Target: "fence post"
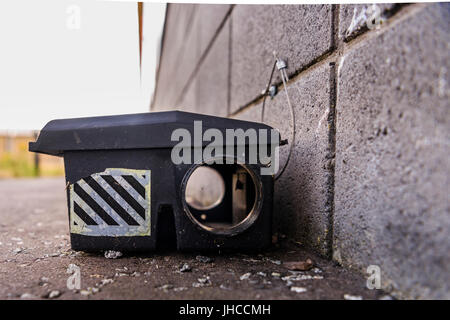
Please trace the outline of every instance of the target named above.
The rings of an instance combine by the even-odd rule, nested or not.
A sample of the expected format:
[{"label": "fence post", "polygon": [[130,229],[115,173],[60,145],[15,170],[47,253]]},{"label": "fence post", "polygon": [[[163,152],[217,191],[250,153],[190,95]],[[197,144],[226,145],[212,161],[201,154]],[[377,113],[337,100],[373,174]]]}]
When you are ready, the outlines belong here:
[{"label": "fence post", "polygon": [[[38,153],[34,153],[34,175],[37,177],[41,176],[40,175],[40,160],[39,155]],[[38,131],[34,131],[34,136],[35,142],[38,136]]]}]

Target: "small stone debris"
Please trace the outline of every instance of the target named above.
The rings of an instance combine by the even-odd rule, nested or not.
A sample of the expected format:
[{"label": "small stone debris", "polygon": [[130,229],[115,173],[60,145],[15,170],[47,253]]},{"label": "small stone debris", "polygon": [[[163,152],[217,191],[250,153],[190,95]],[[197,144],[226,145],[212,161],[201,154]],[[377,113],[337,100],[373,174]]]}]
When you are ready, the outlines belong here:
[{"label": "small stone debris", "polygon": [[115,281],[113,279],[109,278],[104,278],[106,279],[102,279],[99,283],[96,283],[96,287],[100,289],[101,288],[109,284],[111,284]]},{"label": "small stone debris", "polygon": [[395,300],[392,296],[388,295],[384,295],[377,300]]},{"label": "small stone debris", "polygon": [[114,277],[119,277],[130,276],[130,273],[117,272],[119,273],[115,273]]},{"label": "small stone debris", "polygon": [[307,289],[303,287],[294,287],[294,286],[289,289],[292,291],[298,293],[303,293],[307,291]]},{"label": "small stone debris", "polygon": [[311,259],[307,259],[306,261],[287,262],[284,263],[284,265],[287,269],[295,271],[307,271],[313,268],[313,262]]},{"label": "small stone debris", "polygon": [[23,252],[23,249],[21,248],[17,248],[13,250],[13,252],[14,254],[18,254]]},{"label": "small stone debris", "polygon": [[258,272],[257,275],[264,277],[265,277],[268,275],[264,272]]},{"label": "small stone debris", "polygon": [[279,277],[282,275],[280,273],[276,272],[272,272],[271,276],[272,275],[274,277]]},{"label": "small stone debris", "polygon": [[271,259],[266,257],[266,258],[263,259],[266,261],[268,261],[272,263],[277,265],[281,265],[283,263],[279,260],[277,260]]},{"label": "small stone debris", "polygon": [[311,270],[311,271],[315,273],[316,274],[322,273],[322,270],[316,267]]},{"label": "small stone debris", "polygon": [[203,284],[207,284],[210,283],[210,278],[211,277],[207,276],[203,278],[198,278],[198,282]]},{"label": "small stone debris", "polygon": [[357,296],[348,294],[344,294],[344,299],[347,300],[363,300],[362,296]]},{"label": "small stone debris", "polygon": [[161,286],[160,285],[159,289],[165,291],[163,292],[168,292],[171,288],[172,290],[174,286],[170,284],[165,284]]},{"label": "small stone debris", "polygon": [[114,280],[110,278],[105,278],[107,279],[102,279],[101,281],[101,285],[103,286],[108,284],[112,284],[114,281]]},{"label": "small stone debris", "polygon": [[115,271],[117,271],[114,276],[114,277],[118,277],[129,276],[133,273],[126,267],[122,267],[124,268],[116,268]]},{"label": "small stone debris", "polygon": [[178,292],[184,291],[189,289],[186,287],[177,287],[173,289],[173,291]]},{"label": "small stone debris", "polygon": [[196,255],[196,260],[203,263],[209,263],[213,262],[213,259],[209,257],[205,256],[198,255],[197,257]]},{"label": "small stone debris", "polygon": [[302,274],[293,274],[288,276],[282,277],[282,280],[287,281],[296,281],[313,280],[319,280],[324,278],[321,276],[314,276]]},{"label": "small stone debris", "polygon": [[100,291],[99,288],[94,287],[90,288],[92,287],[88,287],[88,291],[89,290],[94,294],[99,292]]},{"label": "small stone debris", "polygon": [[80,293],[81,295],[86,296],[92,295],[97,293],[101,290],[99,288],[93,287],[89,287],[85,290],[81,290]]},{"label": "small stone debris", "polygon": [[220,289],[225,290],[231,290],[231,288],[227,287],[223,284],[222,283],[219,287]]},{"label": "small stone debris", "polygon": [[125,266],[122,268],[116,268],[115,271],[122,272],[129,272],[127,267]]},{"label": "small stone debris", "polygon": [[33,294],[29,293],[23,293],[20,297],[20,299],[34,299],[35,297]]},{"label": "small stone debris", "polygon": [[246,273],[244,274],[240,277],[241,282],[243,280],[245,280],[249,279],[249,278],[251,275],[251,273]]},{"label": "small stone debris", "polygon": [[56,253],[52,253],[45,256],[49,257],[59,257],[60,255],[60,253],[58,252],[54,252]]},{"label": "small stone debris", "polygon": [[59,297],[61,294],[61,292],[57,290],[52,290],[54,291],[49,292],[47,296],[47,298],[52,299]]},{"label": "small stone debris", "polygon": [[192,283],[192,286],[196,288],[201,287],[207,286],[211,286],[212,282],[211,284],[210,277],[208,276],[205,277],[196,279],[199,281],[197,282]]},{"label": "small stone debris", "polygon": [[180,269],[179,272],[184,273],[184,272],[188,272],[192,271],[191,267],[188,265],[190,264],[184,263]]},{"label": "small stone debris", "polygon": [[104,254],[105,258],[110,259],[116,259],[122,257],[123,254],[119,251],[109,250],[107,252],[106,250]]},{"label": "small stone debris", "polygon": [[41,286],[47,286],[49,281],[49,278],[45,277],[41,277],[39,280],[39,281],[38,285]]}]

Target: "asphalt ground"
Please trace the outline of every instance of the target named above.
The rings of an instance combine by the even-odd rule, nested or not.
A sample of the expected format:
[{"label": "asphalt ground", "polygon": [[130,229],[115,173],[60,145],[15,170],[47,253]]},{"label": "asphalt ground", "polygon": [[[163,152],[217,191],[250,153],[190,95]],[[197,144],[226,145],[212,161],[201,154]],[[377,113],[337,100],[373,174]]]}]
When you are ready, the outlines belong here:
[{"label": "asphalt ground", "polygon": [[[240,253],[207,255],[207,259],[199,253],[160,252],[132,255],[125,253],[117,259],[107,259],[102,252],[96,254],[72,251],[70,244],[65,184],[63,178],[44,178],[40,179],[20,179],[0,180],[0,299],[345,299],[371,299],[390,298],[381,291],[366,289],[366,279],[363,275],[349,271],[307,250],[300,244],[281,237],[273,247],[263,253],[247,254]],[[303,261],[310,258],[315,266],[308,271],[289,271],[285,262]],[[73,281],[74,275],[67,270],[80,270],[80,290],[66,284],[70,276]]]}]

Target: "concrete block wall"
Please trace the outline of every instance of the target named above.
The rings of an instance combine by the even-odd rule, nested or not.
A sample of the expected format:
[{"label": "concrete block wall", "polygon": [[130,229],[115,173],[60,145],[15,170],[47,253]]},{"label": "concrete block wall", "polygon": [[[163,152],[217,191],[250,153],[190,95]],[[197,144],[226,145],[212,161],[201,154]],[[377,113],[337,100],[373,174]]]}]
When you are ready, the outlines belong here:
[{"label": "concrete block wall", "polygon": [[[288,167],[276,184],[274,232],[282,233],[349,268],[365,273],[369,265],[380,266],[382,287],[400,298],[449,298],[450,232],[450,209],[448,196],[450,169],[449,55],[450,37],[450,4],[381,4],[375,8],[370,5],[197,5],[169,4],[156,90],[150,110],[157,111],[175,109],[263,122],[279,129],[283,138],[291,139],[290,113],[281,79],[276,71],[273,83],[277,85],[279,93],[272,99],[266,98],[264,119],[261,119],[262,92],[267,84],[274,60],[273,52],[288,62],[288,93],[293,105],[296,121],[295,145]],[[281,162],[285,161],[289,147],[281,147]],[[373,12],[381,12],[380,19],[374,19]]]}]

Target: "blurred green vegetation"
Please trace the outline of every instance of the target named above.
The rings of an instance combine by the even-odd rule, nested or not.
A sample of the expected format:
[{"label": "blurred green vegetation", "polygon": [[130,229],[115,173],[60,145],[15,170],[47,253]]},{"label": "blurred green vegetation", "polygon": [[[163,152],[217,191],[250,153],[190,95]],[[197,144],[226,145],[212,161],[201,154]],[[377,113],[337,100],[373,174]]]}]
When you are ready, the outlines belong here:
[{"label": "blurred green vegetation", "polygon": [[0,157],[0,178],[9,178],[26,177],[49,176],[62,176],[64,173],[63,169],[59,166],[40,166],[39,174],[35,167],[33,159],[25,152],[20,152],[13,155],[9,153],[3,153]]},{"label": "blurred green vegetation", "polygon": [[27,156],[22,154],[21,155],[17,155],[12,156],[11,154],[5,153],[0,158],[0,177],[30,177],[37,176],[37,172],[34,167],[34,163],[30,162]]}]

